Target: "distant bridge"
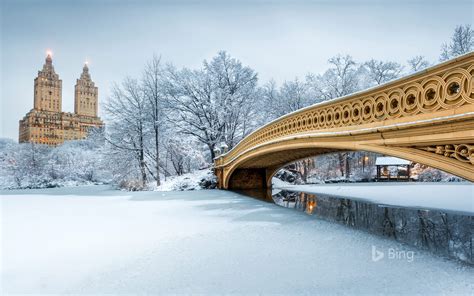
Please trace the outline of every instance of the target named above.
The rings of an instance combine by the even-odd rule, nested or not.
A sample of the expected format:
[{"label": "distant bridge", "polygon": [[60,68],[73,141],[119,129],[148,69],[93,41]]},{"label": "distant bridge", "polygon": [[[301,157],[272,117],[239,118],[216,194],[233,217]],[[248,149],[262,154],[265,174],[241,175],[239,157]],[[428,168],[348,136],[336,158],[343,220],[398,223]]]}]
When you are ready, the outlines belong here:
[{"label": "distant bridge", "polygon": [[470,53],[419,72],[371,89],[304,108],[281,117],[263,126],[246,137],[230,151],[215,158],[215,172],[218,178],[219,188],[226,189],[270,188],[272,176],[282,167],[294,161],[326,153],[338,151],[369,151],[402,158],[440,169],[474,182],[474,53]]}]

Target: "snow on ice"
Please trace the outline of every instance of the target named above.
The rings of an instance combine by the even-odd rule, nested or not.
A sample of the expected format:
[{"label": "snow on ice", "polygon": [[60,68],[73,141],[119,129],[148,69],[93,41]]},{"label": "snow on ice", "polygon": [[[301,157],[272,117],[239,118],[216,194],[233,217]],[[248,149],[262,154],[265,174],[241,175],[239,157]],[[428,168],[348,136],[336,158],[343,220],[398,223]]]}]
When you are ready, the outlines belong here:
[{"label": "snow on ice", "polygon": [[[382,238],[310,217],[303,214],[227,191],[211,190],[173,192],[128,192],[113,190],[105,186],[82,187],[1,192],[2,234],[2,294],[25,293],[43,294],[58,293],[92,294],[119,293],[139,294],[152,293],[247,293],[320,294],[470,294],[473,290],[473,269]],[[374,263],[371,257],[374,246],[378,252],[401,251],[415,251],[414,261],[384,258]]]}]

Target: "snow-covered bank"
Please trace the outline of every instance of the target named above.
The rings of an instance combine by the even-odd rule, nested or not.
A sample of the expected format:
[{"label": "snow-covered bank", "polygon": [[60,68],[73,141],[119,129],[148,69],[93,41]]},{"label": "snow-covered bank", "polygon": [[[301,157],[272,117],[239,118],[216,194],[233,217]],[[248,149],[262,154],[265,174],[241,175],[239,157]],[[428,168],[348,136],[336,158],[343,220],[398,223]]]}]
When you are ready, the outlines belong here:
[{"label": "snow-covered bank", "polygon": [[372,183],[338,184],[295,185],[289,184],[273,178],[273,185],[275,189],[294,191],[299,191],[316,194],[323,194],[336,197],[344,197],[354,199],[366,200],[371,202],[389,205],[400,206],[447,210],[470,214],[474,214],[474,184],[470,183],[413,183],[409,182],[397,183]]},{"label": "snow-covered bank", "polygon": [[[320,295],[327,294],[470,294],[474,287],[472,281],[474,269],[406,247],[395,242],[303,215],[297,212],[227,191],[211,190],[176,192],[128,192],[111,190],[104,186],[92,186],[80,188],[63,188],[39,190],[1,191],[2,235],[2,294],[25,293],[125,294],[212,293],[267,294],[271,293]],[[384,258],[374,263],[371,257],[373,247],[386,254],[391,250],[403,252],[416,251],[413,260]]]},{"label": "snow-covered bank", "polygon": [[197,190],[204,189],[203,187],[209,186],[216,183],[216,177],[210,169],[204,169],[202,170],[197,170],[191,173],[187,173],[180,176],[172,176],[162,180],[161,185],[152,188],[156,191],[176,191],[193,190]]}]

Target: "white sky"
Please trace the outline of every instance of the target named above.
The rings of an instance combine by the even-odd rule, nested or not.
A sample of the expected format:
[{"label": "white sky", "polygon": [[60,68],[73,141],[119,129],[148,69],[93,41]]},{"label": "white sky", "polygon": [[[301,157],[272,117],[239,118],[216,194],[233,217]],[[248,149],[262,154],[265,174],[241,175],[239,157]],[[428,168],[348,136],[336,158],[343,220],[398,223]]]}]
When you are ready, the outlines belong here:
[{"label": "white sky", "polygon": [[18,138],[18,122],[33,106],[33,81],[43,64],[47,48],[53,50],[53,64],[63,83],[63,111],[73,111],[74,85],[82,70],[83,61],[89,60],[91,77],[99,88],[99,103],[106,101],[112,82],[120,82],[126,75],[139,76],[144,64],[155,53],[161,55],[163,60],[180,66],[199,67],[204,59],[209,59],[220,50],[227,50],[230,54],[256,70],[261,84],[273,78],[278,82],[302,77],[309,72],[320,73],[328,67],[326,59],[339,53],[352,55],[356,60],[363,61],[371,58],[391,60],[403,63],[412,56],[425,55],[432,63],[437,61],[442,43],[449,40],[455,25],[472,23],[474,12],[473,1],[244,1],[101,1],[24,1],[4,0],[1,4],[1,72],[0,137]]}]

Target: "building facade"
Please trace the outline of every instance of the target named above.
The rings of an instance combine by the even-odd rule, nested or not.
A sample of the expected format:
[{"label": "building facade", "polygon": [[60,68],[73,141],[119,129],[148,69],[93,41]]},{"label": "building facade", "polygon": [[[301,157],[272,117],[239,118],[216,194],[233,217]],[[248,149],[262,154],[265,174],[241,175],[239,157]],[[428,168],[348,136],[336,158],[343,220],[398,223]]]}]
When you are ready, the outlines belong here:
[{"label": "building facade", "polygon": [[19,122],[19,142],[29,142],[54,146],[59,145],[68,140],[77,140],[86,138],[91,128],[103,128],[103,123],[98,116],[98,90],[91,78],[87,64],[85,64],[79,79],[77,79],[75,87],[74,106],[74,113],[66,112],[62,112],[62,81],[56,73],[52,64],[52,57],[48,53],[42,70],[38,71],[38,75],[34,81],[34,107]]}]

